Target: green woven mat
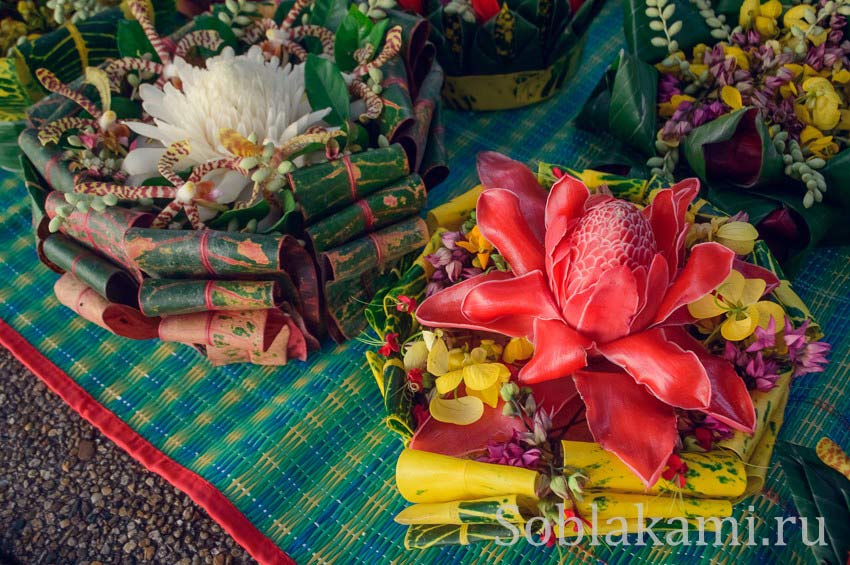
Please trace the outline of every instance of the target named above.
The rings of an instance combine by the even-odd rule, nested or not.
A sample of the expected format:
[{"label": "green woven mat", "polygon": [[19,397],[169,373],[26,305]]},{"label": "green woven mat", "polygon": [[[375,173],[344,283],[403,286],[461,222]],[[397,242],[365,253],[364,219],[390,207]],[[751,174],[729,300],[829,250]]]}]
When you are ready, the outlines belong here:
[{"label": "green woven mat", "polygon": [[[403,548],[404,529],[391,519],[406,504],[395,491],[393,473],[401,443],[382,426],[382,404],[363,357],[365,346],[355,340],[340,346],[329,346],[305,363],[293,363],[278,371],[242,365],[213,369],[189,348],[151,342],[136,342],[114,337],[59,306],[51,291],[56,275],[37,263],[24,190],[19,181],[5,177],[0,190],[6,206],[0,228],[0,316],[107,408],[172,459],[208,480],[233,502],[255,526],[298,562],[491,562],[499,558],[515,564],[559,559],[559,551],[520,544],[512,548],[484,545],[406,552]],[[453,173],[430,197],[430,205],[437,205],[475,183],[474,157],[480,150],[497,149],[521,160],[543,159],[582,167],[604,159],[609,139],[570,128],[568,124],[621,45],[622,4],[611,0],[591,29],[583,68],[574,83],[553,101],[524,110],[480,115],[447,112],[445,118]],[[834,351],[828,372],[799,379],[792,389],[781,438],[811,446],[824,434],[850,449],[850,396],[842,393],[850,374],[850,250],[826,249],[811,256],[794,285],[824,327]],[[726,562],[810,562],[813,558],[801,540],[799,526],[786,525],[787,547],[580,547],[561,557],[567,561],[656,562],[709,558]],[[793,516],[793,507],[779,468],[771,469],[764,493],[737,506],[739,518],[753,513],[759,527],[755,540],[774,536],[776,516]]]}]

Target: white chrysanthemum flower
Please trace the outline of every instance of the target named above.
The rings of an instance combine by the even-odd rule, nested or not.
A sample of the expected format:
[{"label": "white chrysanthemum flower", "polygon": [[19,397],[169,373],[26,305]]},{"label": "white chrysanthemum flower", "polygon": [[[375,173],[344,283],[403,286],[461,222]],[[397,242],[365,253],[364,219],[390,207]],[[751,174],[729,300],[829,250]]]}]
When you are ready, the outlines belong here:
[{"label": "white chrysanthemum flower", "polygon": [[[195,67],[177,57],[174,63],[182,84],[182,91],[168,82],[162,89],[150,84],[142,85],[139,91],[145,111],[153,118],[153,124],[126,122],[133,131],[151,141],[140,143],[124,160],[123,168],[133,179],[144,180],[145,175],[156,176],[156,164],[167,146],[173,142],[189,140],[191,153],[179,163],[183,168],[230,156],[218,140],[219,131],[224,128],[234,129],[245,137],[253,136],[261,143],[272,142],[278,147],[318,123],[330,112],[329,108],[313,111],[305,94],[303,65],[280,65],[277,59],[266,61],[260,48],[254,45],[246,54],[236,56],[231,48],[225,48],[221,54],[206,61],[206,68]],[[235,171],[229,171],[217,184],[216,200],[222,203],[234,202],[250,181]]]}]

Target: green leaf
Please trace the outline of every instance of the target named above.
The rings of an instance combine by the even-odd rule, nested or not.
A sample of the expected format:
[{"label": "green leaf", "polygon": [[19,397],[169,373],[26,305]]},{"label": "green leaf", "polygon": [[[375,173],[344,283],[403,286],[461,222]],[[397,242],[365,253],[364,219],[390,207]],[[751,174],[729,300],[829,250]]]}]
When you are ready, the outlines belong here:
[{"label": "green leaf", "polygon": [[383,43],[386,32],[390,22],[388,19],[384,19],[377,22],[373,25],[365,38],[364,45],[371,45],[373,49],[373,54],[377,56]]},{"label": "green leaf", "polygon": [[319,25],[335,31],[340,25],[344,18],[349,5],[348,0],[315,0],[312,9],[309,22],[313,25]]},{"label": "green leaf", "polygon": [[202,15],[195,18],[194,23],[194,30],[210,30],[217,31],[223,42],[223,46],[230,46],[235,48],[238,43],[238,39],[231,28],[216,17],[211,15]]},{"label": "green leaf", "polygon": [[[662,37],[664,32],[657,32],[650,29],[650,19],[645,12],[647,7],[644,0],[625,0],[624,5],[624,30],[628,51],[639,59],[651,63],[655,63],[668,56],[667,47],[656,47],[651,44],[651,39],[655,37]],[[675,21],[681,21],[683,25],[682,29],[675,37],[680,49],[686,52],[698,43],[714,44],[717,40],[712,38],[710,30],[694,5],[687,1],[668,0],[667,6],[675,4],[675,15],[668,22],[668,26]]]},{"label": "green leaf", "polygon": [[359,48],[360,30],[363,24],[356,15],[361,16],[367,20],[369,28],[372,26],[371,21],[358,10],[356,6],[352,6],[350,11],[341,22],[335,34],[334,49],[334,57],[339,68],[344,72],[349,72],[357,66],[357,63],[353,56],[355,51]]},{"label": "green leaf", "polygon": [[313,109],[318,110],[325,108],[331,108],[331,113],[324,119],[331,125],[347,128],[350,112],[350,101],[347,86],[338,67],[332,62],[313,54],[309,54],[305,66],[305,88],[308,99]]},{"label": "green leaf", "polygon": [[26,121],[0,121],[0,168],[13,172],[19,172],[21,168],[19,157],[20,153],[18,146],[18,136],[26,128]]},{"label": "green leaf", "polygon": [[850,179],[850,149],[845,149],[828,161],[827,166],[821,171],[827,184],[828,191],[825,194],[825,201],[830,205],[839,206],[850,213],[850,182],[847,181]]},{"label": "green leaf", "polygon": [[120,119],[140,119],[142,109],[140,104],[127,98],[113,95],[111,101],[111,108]]},{"label": "green leaf", "polygon": [[[720,117],[694,129],[683,139],[682,149],[689,166],[706,183],[719,180],[746,188],[768,187],[784,180],[784,164],[770,137],[766,126],[757,111],[751,108],[743,108]],[[726,167],[715,167],[709,171],[707,153],[714,152],[718,157],[725,158],[739,154],[736,149],[745,145],[744,138],[758,135],[760,145],[760,160],[757,170],[738,172],[733,178]]]},{"label": "green leaf", "polygon": [[618,138],[649,156],[655,155],[656,119],[656,102],[658,79],[658,73],[655,68],[630,54],[622,52],[620,56],[618,68],[614,79],[610,102],[610,112],[608,116],[608,124],[612,133]]},{"label": "green leaf", "polygon": [[153,62],[162,62],[138,22],[134,20],[125,20],[118,23],[117,31],[117,43],[119,52],[122,57],[126,57],[137,58],[145,54],[151,54]]},{"label": "green leaf", "polygon": [[273,16],[273,20],[275,21],[278,26],[282,23],[288,13],[295,4],[294,0],[287,0],[285,1],[281,1],[278,5]]},{"label": "green leaf", "polygon": [[269,203],[265,200],[260,200],[251,207],[227,210],[212,220],[207,223],[209,227],[215,229],[226,229],[231,221],[231,220],[236,219],[240,228],[245,226],[251,219],[261,220],[268,215],[269,209]]}]

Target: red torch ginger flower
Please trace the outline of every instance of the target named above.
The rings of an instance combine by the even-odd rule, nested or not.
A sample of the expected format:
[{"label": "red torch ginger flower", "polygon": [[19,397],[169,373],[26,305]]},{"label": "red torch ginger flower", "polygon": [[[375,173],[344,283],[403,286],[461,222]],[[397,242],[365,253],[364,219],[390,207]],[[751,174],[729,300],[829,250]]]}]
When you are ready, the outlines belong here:
[{"label": "red torch ginger flower", "polygon": [[587,422],[595,440],[618,457],[649,486],[657,481],[678,438],[676,409],[703,411],[733,428],[750,432],[755,424],[754,409],[745,385],[728,361],[710,354],[681,327],[691,319],[685,307],[717,288],[729,276],[735,257],[734,251],[712,242],[695,245],[686,260],[684,242],[688,227],[684,216],[699,187],[695,178],[658,193],[651,205],[641,210],[633,204],[602,194],[591,195],[583,183],[567,175],[558,180],[548,197],[529,169],[503,156],[487,152],[479,158],[479,175],[486,188],[476,204],[479,229],[511,266],[510,274],[498,271],[482,274],[443,290],[424,300],[416,314],[425,326],[464,328],[532,339],[535,354],[519,373],[520,382],[530,384],[571,376],[587,408]]}]

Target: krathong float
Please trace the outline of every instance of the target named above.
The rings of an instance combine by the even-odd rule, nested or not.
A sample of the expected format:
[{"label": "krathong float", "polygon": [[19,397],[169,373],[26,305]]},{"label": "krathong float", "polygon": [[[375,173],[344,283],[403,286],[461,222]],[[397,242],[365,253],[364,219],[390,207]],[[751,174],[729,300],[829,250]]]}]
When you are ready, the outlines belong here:
[{"label": "krathong float", "polygon": [[396,479],[401,496],[411,504],[395,520],[408,526],[407,548],[513,538],[512,528],[549,543],[595,524],[597,533],[635,531],[642,518],[697,520],[731,515],[733,503],[762,489],[792,381],[803,374],[822,371],[829,345],[753,227],[742,213],[729,217],[698,197],[699,180],[687,179],[671,186],[541,163],[538,174],[498,153],[483,153],[478,160],[480,186],[429,213],[428,223],[436,229],[427,249],[396,285],[377,297],[365,312],[381,347],[366,354],[385,405],[387,426],[402,438],[405,448],[397,462]]},{"label": "krathong float", "polygon": [[819,243],[840,244],[850,241],[850,232],[844,219],[850,209],[850,142],[850,27],[847,22],[850,6],[845,2],[813,1],[784,5],[775,0],[718,3],[714,8],[710,1],[651,0],[627,2],[624,28],[628,46],[594,92],[579,121],[590,128],[605,128],[630,149],[616,164],[629,164],[635,177],[657,175],[668,180],[699,176],[709,201],[727,212],[746,211],[779,260],[799,259],[803,251]]},{"label": "krathong float", "polygon": [[[304,359],[325,334],[343,341],[365,327],[362,312],[375,290],[428,241],[427,225],[419,217],[428,189],[447,174],[438,113],[442,70],[430,60],[416,77],[411,70],[419,62],[406,28],[386,18],[370,19],[354,6],[341,10],[327,2],[303,0],[271,7],[243,0],[217,5],[167,37],[160,36],[151,4],[144,0],[127,1],[132,18],[118,26],[120,57],[86,69],[81,79],[68,84],[44,67],[34,74],[51,95],[29,110],[29,126],[19,137],[40,258],[62,276],[55,289],[59,301],[88,320],[126,338],[154,338],[193,345],[215,364],[243,362],[277,366],[292,358]],[[417,29],[416,42],[427,36],[427,24],[418,19],[407,30]]]},{"label": "krathong float", "polygon": [[397,3],[399,8],[428,18],[432,25],[432,40],[436,48],[436,56],[447,74],[443,93],[444,99],[453,107],[466,110],[503,110],[525,106],[548,99],[571,77],[581,60],[588,27],[605,0],[546,0],[538,2],[483,0],[403,0]]}]

